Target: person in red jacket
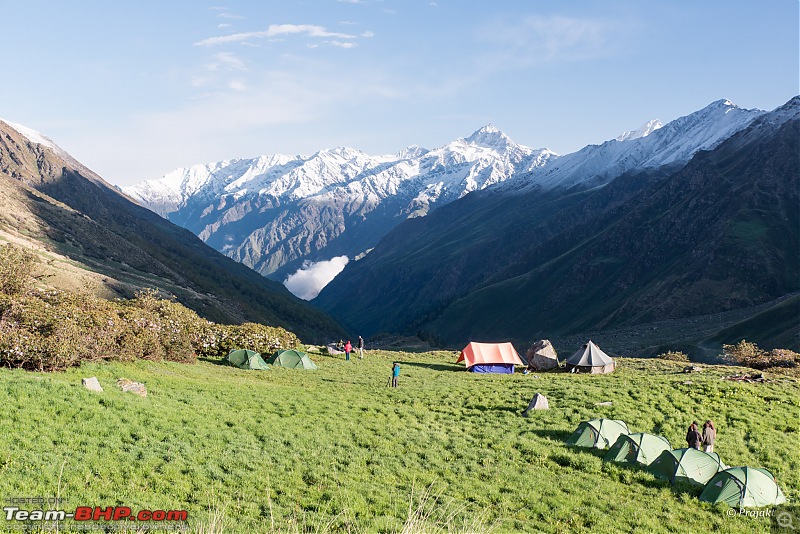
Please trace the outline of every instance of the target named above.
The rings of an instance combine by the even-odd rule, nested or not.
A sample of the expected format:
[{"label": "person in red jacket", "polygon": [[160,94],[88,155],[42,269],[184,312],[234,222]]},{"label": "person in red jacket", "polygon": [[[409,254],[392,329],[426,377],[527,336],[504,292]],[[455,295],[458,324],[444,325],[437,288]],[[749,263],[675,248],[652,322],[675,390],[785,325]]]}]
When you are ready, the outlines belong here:
[{"label": "person in red jacket", "polygon": [[346,361],[350,361],[350,354],[353,348],[353,347],[350,340],[348,340],[345,345],[344,348],[346,356]]}]

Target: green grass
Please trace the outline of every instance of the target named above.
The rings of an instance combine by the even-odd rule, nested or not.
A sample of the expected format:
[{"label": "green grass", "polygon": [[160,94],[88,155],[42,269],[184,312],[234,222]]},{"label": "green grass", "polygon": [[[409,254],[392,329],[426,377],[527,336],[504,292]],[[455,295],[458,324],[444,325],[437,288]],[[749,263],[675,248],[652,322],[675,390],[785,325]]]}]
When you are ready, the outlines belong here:
[{"label": "green grass", "polygon": [[[599,453],[569,448],[562,443],[581,420],[597,417],[622,418],[633,431],[652,431],[666,436],[675,447],[683,446],[684,431],[690,420],[714,419],[720,431],[716,450],[727,464],[770,468],[789,499],[800,498],[799,426],[800,386],[785,376],[764,384],[723,381],[720,377],[743,369],[716,366],[700,374],[684,375],[679,362],[625,359],[611,376],[558,374],[478,376],[461,371],[452,353],[415,354],[369,351],[364,361],[314,356],[320,371],[244,371],[204,361],[194,365],[149,362],[92,364],[53,375],[0,369],[0,499],[59,495],[66,511],[79,506],[128,506],[134,509],[187,509],[192,532],[688,532],[696,526],[720,532],[762,532],[769,529],[769,518],[727,518],[723,510],[696,501],[699,488],[675,488],[638,469],[604,463]],[[524,418],[520,414],[536,391],[549,397],[551,409]],[[114,384],[122,376],[147,384],[147,398],[120,392]],[[386,388],[393,358],[402,361],[399,389]],[[79,379],[96,375],[106,391],[96,394],[82,388]],[[11,525],[2,518],[0,530]],[[594,406],[612,400],[612,406]]]}]

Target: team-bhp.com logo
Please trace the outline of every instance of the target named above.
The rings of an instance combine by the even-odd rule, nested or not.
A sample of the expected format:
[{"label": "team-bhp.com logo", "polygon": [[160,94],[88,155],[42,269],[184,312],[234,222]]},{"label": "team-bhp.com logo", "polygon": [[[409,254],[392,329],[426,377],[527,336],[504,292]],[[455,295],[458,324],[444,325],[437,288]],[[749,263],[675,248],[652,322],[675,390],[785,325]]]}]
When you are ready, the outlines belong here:
[{"label": "team-bhp.com logo", "polygon": [[74,512],[67,512],[63,510],[24,510],[14,506],[7,506],[3,508],[6,521],[62,521],[69,519],[76,521],[120,521],[159,522],[183,522],[187,521],[188,514],[186,510],[141,510],[135,513],[130,507],[77,507]]}]

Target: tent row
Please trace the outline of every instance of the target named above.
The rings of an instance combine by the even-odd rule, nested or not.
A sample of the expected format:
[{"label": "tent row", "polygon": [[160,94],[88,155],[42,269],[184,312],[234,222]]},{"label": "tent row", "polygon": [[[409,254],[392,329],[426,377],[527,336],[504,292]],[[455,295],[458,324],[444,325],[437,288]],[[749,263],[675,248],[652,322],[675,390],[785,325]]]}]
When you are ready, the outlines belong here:
[{"label": "tent row", "polygon": [[[514,373],[514,365],[527,365],[521,358],[511,343],[486,343],[470,342],[460,353],[457,363],[464,362],[467,370],[476,373],[494,373],[509,374]],[[613,372],[615,368],[615,361],[590,340],[566,360],[566,369],[570,372],[596,374],[605,374]]]},{"label": "tent row", "polygon": [[693,448],[673,449],[667,438],[647,433],[630,433],[625,421],[609,419],[595,419],[581,423],[566,441],[569,445],[609,450],[602,460],[641,465],[656,477],[671,483],[686,482],[705,487],[698,499],[714,504],[724,502],[733,507],[759,507],[785,503],[786,499],[771,472],[762,468],[740,467],[727,467],[716,453],[709,453]]},{"label": "tent row", "polygon": [[244,349],[235,349],[230,351],[223,361],[231,365],[241,369],[260,370],[270,370],[270,365],[294,369],[315,370],[318,368],[309,357],[306,353],[295,350],[280,350],[273,354],[269,359],[265,361],[258,352]]}]

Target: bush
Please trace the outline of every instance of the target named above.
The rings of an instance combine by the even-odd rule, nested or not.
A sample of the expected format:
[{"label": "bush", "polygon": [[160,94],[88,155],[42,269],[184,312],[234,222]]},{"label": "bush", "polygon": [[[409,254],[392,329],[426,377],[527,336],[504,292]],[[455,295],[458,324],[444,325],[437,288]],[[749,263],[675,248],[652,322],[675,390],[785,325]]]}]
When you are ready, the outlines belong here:
[{"label": "bush", "polygon": [[28,250],[11,244],[6,244],[0,248],[0,294],[10,295],[21,294],[25,292],[31,288],[34,281],[33,272],[36,261],[35,255]]},{"label": "bush", "polygon": [[97,297],[86,291],[79,292],[33,289],[35,257],[21,248],[7,246],[0,249],[0,365],[43,371],[62,370],[85,361],[109,360],[128,361],[136,359],[166,360],[193,364],[199,355],[216,358],[223,356],[233,348],[247,348],[267,354],[278,348],[299,347],[299,341],[295,335],[283,329],[250,323],[234,326],[216,325],[200,317],[192,310],[174,301],[161,299],[154,289],[141,290],[134,299],[111,302]]},{"label": "bush", "polygon": [[198,342],[197,347],[198,356],[216,359],[226,356],[232,349],[249,349],[260,353],[266,356],[281,348],[299,348],[300,342],[296,335],[281,328],[267,326],[254,323],[247,323],[240,325],[211,325],[205,329]]},{"label": "bush", "polygon": [[765,351],[759,348],[756,344],[742,340],[738,343],[733,345],[723,345],[723,356],[726,361],[734,364],[761,370],[777,367],[786,368],[792,368],[800,366],[800,354],[787,349],[774,349],[770,351]]},{"label": "bush", "polygon": [[684,362],[689,362],[689,357],[685,353],[677,351],[669,351],[658,355],[657,358],[666,360]]}]

